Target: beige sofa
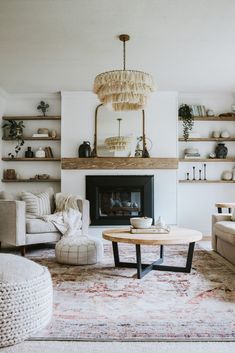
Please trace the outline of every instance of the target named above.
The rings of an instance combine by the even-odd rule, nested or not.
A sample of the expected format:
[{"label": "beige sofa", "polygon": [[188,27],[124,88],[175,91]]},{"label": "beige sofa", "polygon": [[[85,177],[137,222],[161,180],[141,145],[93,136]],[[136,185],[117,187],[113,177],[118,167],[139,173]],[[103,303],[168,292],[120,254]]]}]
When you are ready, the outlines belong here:
[{"label": "beige sofa", "polygon": [[[61,235],[53,224],[33,217],[32,219],[26,218],[26,206],[24,201],[16,200],[9,200],[12,196],[1,194],[0,197],[5,198],[0,200],[0,247],[2,242],[14,246],[20,247],[22,255],[25,255],[25,250],[27,245],[43,243],[57,242],[61,237]],[[89,219],[89,200],[78,200],[78,205],[79,209],[82,214],[82,235],[88,235]]]},{"label": "beige sofa", "polygon": [[229,261],[235,265],[235,222],[231,220],[231,214],[223,214],[220,213],[212,215],[212,248],[218,253]]}]

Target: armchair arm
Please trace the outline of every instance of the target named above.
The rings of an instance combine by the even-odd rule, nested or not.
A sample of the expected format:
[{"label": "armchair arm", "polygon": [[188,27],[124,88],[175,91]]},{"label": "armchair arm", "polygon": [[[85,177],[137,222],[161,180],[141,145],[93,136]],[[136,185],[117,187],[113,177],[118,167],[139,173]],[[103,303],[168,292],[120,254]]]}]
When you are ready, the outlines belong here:
[{"label": "armchair arm", "polygon": [[222,221],[231,221],[231,214],[213,214],[212,217],[212,246],[213,250],[217,251],[217,238],[215,232],[215,226],[214,228],[215,223]]},{"label": "armchair arm", "polygon": [[15,201],[1,200],[0,203],[0,241],[9,244],[17,246],[25,245],[26,241],[26,228],[25,205],[25,201]]}]

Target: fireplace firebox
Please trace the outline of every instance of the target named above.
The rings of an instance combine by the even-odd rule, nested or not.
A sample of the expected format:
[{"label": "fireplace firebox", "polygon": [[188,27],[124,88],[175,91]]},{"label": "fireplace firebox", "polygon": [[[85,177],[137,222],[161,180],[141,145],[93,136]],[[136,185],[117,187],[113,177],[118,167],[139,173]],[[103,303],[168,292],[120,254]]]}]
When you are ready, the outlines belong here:
[{"label": "fireplace firebox", "polygon": [[123,225],[130,224],[130,217],[154,217],[154,176],[152,175],[105,176],[98,176],[86,176],[86,197],[90,202],[90,211],[91,225]]}]

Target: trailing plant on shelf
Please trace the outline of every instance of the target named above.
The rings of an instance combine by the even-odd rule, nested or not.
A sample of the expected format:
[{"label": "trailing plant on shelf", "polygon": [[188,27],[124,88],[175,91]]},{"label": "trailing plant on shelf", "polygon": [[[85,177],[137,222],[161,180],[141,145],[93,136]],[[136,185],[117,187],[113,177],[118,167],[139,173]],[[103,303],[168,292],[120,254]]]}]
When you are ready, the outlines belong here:
[{"label": "trailing plant on shelf", "polygon": [[8,120],[8,122],[3,125],[2,128],[7,128],[8,130],[8,135],[12,140],[16,140],[17,141],[17,145],[15,147],[15,153],[8,153],[8,156],[12,158],[12,159],[18,156],[19,151],[20,153],[21,148],[24,144],[23,133],[24,126],[23,121],[20,121],[18,122],[14,120]]},{"label": "trailing plant on shelf", "polygon": [[44,118],[46,115],[46,113],[49,108],[49,104],[44,102],[45,101],[41,101],[39,105],[37,106],[37,110],[41,110],[43,114]]},{"label": "trailing plant on shelf", "polygon": [[180,116],[183,123],[183,132],[184,140],[187,141],[189,137],[189,134],[192,129],[194,125],[194,118],[192,114],[192,110],[189,105],[185,104],[182,104],[179,109],[179,116]]}]

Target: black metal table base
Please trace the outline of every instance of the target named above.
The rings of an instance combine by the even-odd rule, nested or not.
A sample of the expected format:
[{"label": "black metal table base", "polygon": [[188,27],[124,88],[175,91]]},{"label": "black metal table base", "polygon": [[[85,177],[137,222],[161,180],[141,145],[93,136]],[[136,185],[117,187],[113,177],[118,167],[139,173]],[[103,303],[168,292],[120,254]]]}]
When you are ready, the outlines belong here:
[{"label": "black metal table base", "polygon": [[192,265],[193,254],[194,250],[195,242],[189,243],[187,258],[186,262],[186,266],[182,267],[161,265],[163,263],[164,255],[164,249],[163,245],[160,245],[160,258],[150,264],[141,264],[141,248],[139,244],[136,244],[136,263],[124,262],[120,261],[119,255],[118,242],[112,242],[113,248],[114,261],[116,267],[137,268],[137,278],[140,279],[144,277],[148,273],[153,270],[165,271],[178,272],[190,273]]}]

